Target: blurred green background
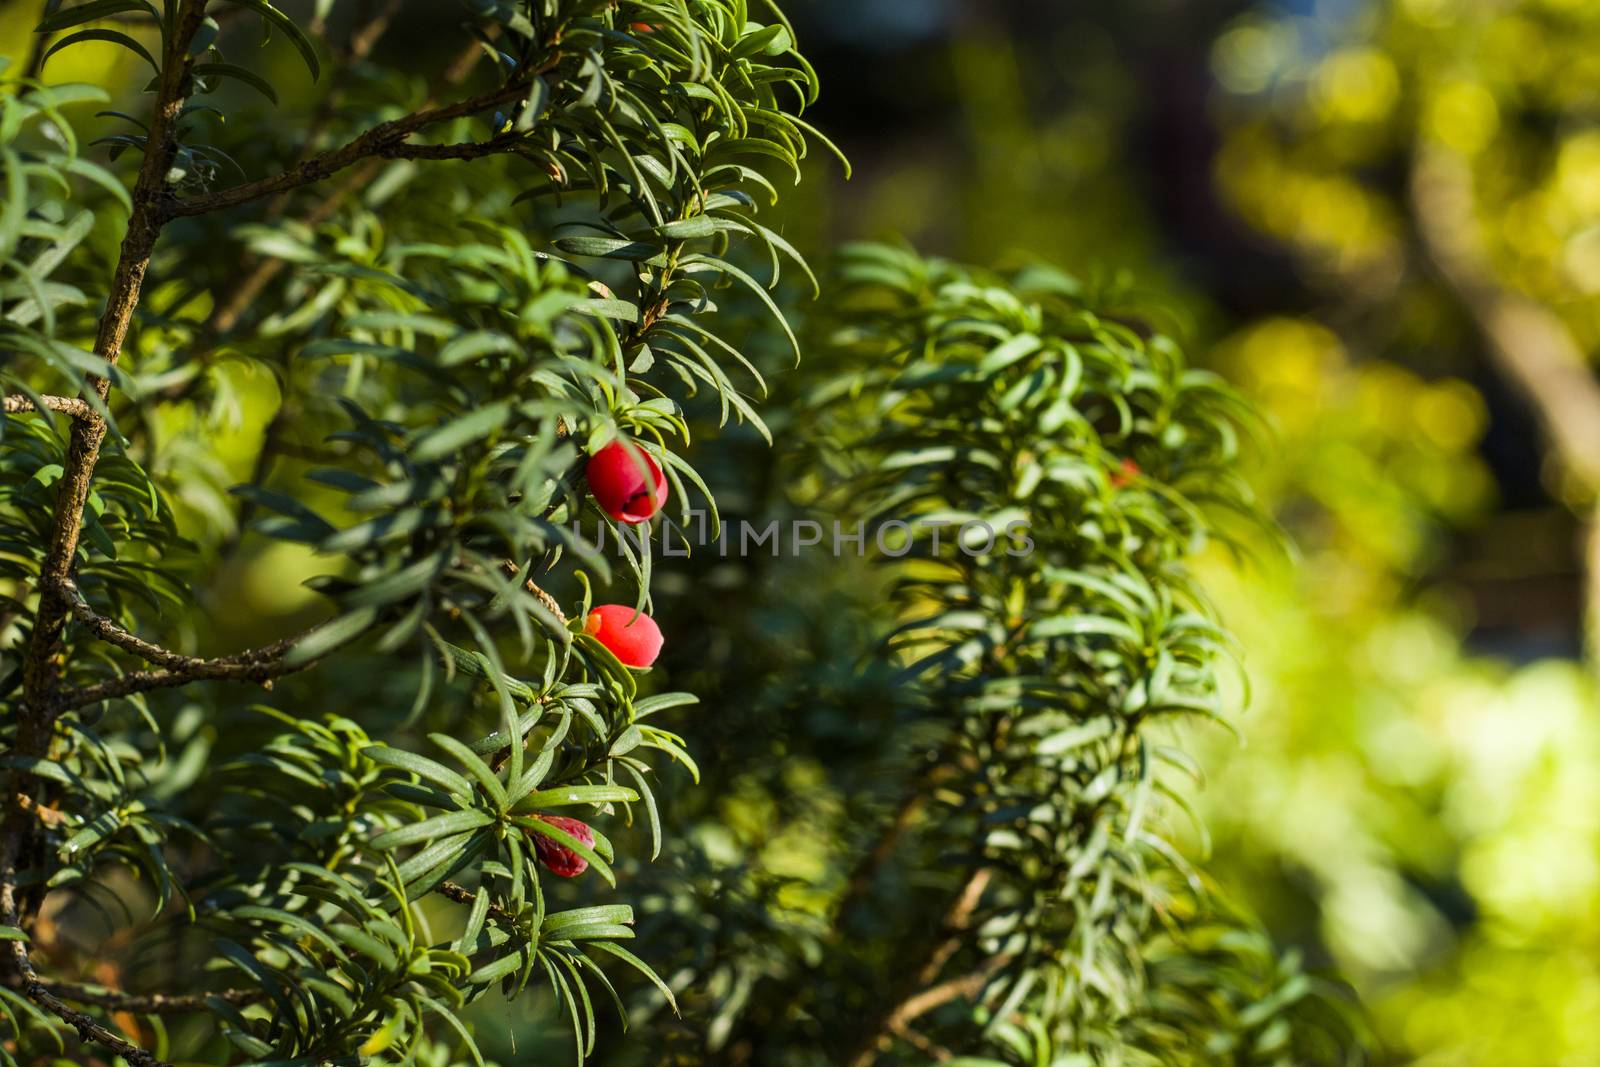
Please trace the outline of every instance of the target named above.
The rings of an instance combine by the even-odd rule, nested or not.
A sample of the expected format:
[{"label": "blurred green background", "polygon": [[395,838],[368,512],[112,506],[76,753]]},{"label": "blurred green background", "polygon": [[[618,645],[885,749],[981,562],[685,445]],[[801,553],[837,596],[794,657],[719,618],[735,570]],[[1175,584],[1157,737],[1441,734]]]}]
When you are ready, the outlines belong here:
[{"label": "blurred green background", "polygon": [[[1600,11],[1594,0],[798,0],[787,5],[825,89],[813,118],[854,161],[852,181],[822,159],[784,205],[784,232],[816,259],[845,238],[902,237],[927,252],[1001,265],[1040,256],[1089,276],[1133,272],[1199,361],[1226,373],[1268,412],[1275,434],[1253,463],[1256,486],[1295,543],[1293,559],[1263,547],[1243,564],[1220,554],[1206,563],[1212,594],[1245,648],[1250,697],[1232,736],[1212,727],[1192,732],[1209,777],[1197,811],[1209,831],[1210,870],[1285,943],[1354,984],[1371,1014],[1386,1062],[1437,1065],[1600,1064],[1600,710],[1583,656],[1588,526],[1597,486],[1548,443],[1543,405],[1527,397],[1488,310],[1509,300],[1584,352],[1600,347]],[[757,780],[724,783],[723,831],[778,873],[810,877],[806,846],[838,821],[817,767],[797,758],[784,781],[812,799],[777,832],[783,799]],[[291,580],[311,564],[280,551],[247,553],[224,579],[263,629],[310,600]],[[217,482],[243,479],[274,401],[271,380],[240,379],[214,438]],[[380,48],[390,58],[429,54],[452,25],[452,5],[418,2]],[[138,79],[128,53],[88,44],[50,61],[50,80]],[[783,594],[781,576],[758,587],[752,613],[770,633],[819,626]],[[0,0],[0,53],[25,56],[38,0]],[[720,488],[762,509],[748,463],[726,463]],[[204,511],[204,492],[186,519],[197,532],[231,520]],[[727,713],[746,725],[768,698]]]}]

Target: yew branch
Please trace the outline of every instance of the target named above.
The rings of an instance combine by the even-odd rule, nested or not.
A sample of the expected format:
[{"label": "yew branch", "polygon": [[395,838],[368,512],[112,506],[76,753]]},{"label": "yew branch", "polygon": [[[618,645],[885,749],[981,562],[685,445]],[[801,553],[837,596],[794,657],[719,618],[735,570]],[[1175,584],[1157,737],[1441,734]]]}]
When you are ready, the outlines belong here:
[{"label": "yew branch", "polygon": [[[949,985],[929,988],[966,939],[975,912],[992,878],[991,868],[981,867],[972,872],[954,897],[943,921],[944,937],[932,947],[915,971],[905,992],[869,1027],[866,1037],[850,1061],[850,1067],[872,1067],[892,1043],[891,1038],[906,1027],[910,1021],[941,1003],[960,994],[962,987]],[[933,989],[940,989],[936,997]]]},{"label": "yew branch", "polygon": [[37,983],[40,988],[64,1000],[91,1005],[110,1011],[140,1014],[180,1014],[212,1011],[212,1000],[237,1005],[245,1005],[265,999],[265,993],[257,989],[225,989],[207,993],[185,994],[132,994],[85,985],[41,980]]},{"label": "yew branch", "polygon": [[10,395],[3,399],[3,411],[7,414],[17,414],[38,411],[42,405],[45,410],[65,414],[75,419],[91,419],[97,417],[97,413],[91,404],[80,398],[72,398],[49,395],[40,396],[37,403],[28,397],[19,395]]},{"label": "yew branch", "polygon": [[181,200],[167,208],[168,217],[192,216],[233,207],[320,181],[365,159],[379,157],[400,149],[411,135],[432,125],[473,114],[516,100],[527,92],[531,76],[520,76],[494,89],[451,104],[423,109],[373,127],[340,147],[312,156],[276,175],[230,188]]},{"label": "yew branch", "polygon": [[[89,1016],[74,1009],[59,998],[37,977],[24,940],[5,941],[5,949],[13,979],[26,997],[73,1028],[82,1042],[98,1044],[124,1059],[133,1067],[168,1067],[172,1066]],[[18,835],[8,835],[0,849],[0,921],[9,926],[20,927],[16,873],[21,841]]]}]

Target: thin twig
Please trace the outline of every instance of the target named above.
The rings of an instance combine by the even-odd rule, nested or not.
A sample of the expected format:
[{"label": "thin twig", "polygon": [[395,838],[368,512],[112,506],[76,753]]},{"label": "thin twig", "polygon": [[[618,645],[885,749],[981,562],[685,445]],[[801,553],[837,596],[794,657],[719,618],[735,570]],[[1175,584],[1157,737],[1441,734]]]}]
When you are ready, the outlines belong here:
[{"label": "thin twig", "polygon": [[108,618],[95,613],[73,583],[68,583],[65,592],[71,598],[75,618],[99,639],[130,652],[149,663],[175,671],[194,671],[197,678],[219,667],[241,667],[265,664],[282,658],[308,631],[280,639],[267,645],[216,658],[201,658],[175,652],[138,637]]},{"label": "thin twig", "polygon": [[[569,621],[555,598],[530,578],[525,581],[525,589],[536,598],[542,606],[554,616],[563,627],[567,626]],[[506,572],[512,575],[520,574],[520,569],[512,562],[508,560],[503,562],[503,566]]]},{"label": "thin twig", "polygon": [[229,681],[258,683],[266,685],[276,678],[306,670],[316,665],[316,660],[294,663],[278,660],[242,663],[225,660],[208,660],[186,670],[135,671],[91,685],[62,690],[54,696],[52,707],[57,713],[144,692],[181,686],[197,681]]},{"label": "thin twig", "polygon": [[[205,328],[207,336],[214,338],[229,333],[266,288],[286,268],[286,260],[266,255],[255,262],[237,285],[220,300]],[[353,168],[343,180],[297,221],[312,230],[326,221],[379,173],[387,161],[374,157]],[[247,485],[263,485],[278,454],[295,455],[282,436],[290,421],[291,404],[286,398],[267,425]],[[437,88],[430,93],[424,107],[433,106],[441,92],[465,80],[484,53],[484,46],[474,39],[455,57],[442,74]],[[224,555],[237,546],[256,505],[246,496],[241,504],[235,528],[224,547]],[[353,43],[349,52],[359,60],[376,44],[377,36],[366,32]],[[286,208],[292,191],[286,189],[268,205],[267,215],[270,219]],[[323,103],[330,105],[337,94],[331,91]],[[332,114],[331,106],[323,109]]]},{"label": "thin twig", "polygon": [[[317,141],[335,116],[349,75],[370,53],[390,26],[405,0],[390,0],[382,10],[362,20],[362,26],[339,56],[332,81],[307,129],[302,150],[295,160],[297,164],[312,156]],[[284,262],[276,257],[265,256],[253,261],[247,260],[248,271],[228,293],[220,298],[206,325],[206,335],[212,337],[229,332],[267,283],[282,269]],[[264,220],[277,220],[287,209],[294,190],[285,190],[270,200],[263,213]],[[327,217],[316,217],[330,201],[349,195],[346,187],[342,186],[300,222],[315,227]],[[370,162],[352,174],[345,184],[360,188],[376,173]],[[481,53],[481,47],[474,40],[471,46],[474,59]]]},{"label": "thin twig", "polygon": [[[327,90],[322,96],[303,134],[301,150],[294,161],[298,164],[314,153],[323,134],[336,117],[343,93],[351,76],[385,35],[404,4],[404,0],[388,0],[381,12],[372,12],[373,0],[365,0],[356,22],[358,27],[345,47],[333,49],[332,62],[333,73]],[[269,202],[263,213],[264,220],[275,220],[286,210],[292,192],[286,191]],[[322,30],[312,29],[313,36],[322,36]]]},{"label": "thin twig", "polygon": [[528,76],[520,76],[495,89],[449,105],[424,109],[375,126],[338,148],[311,157],[277,175],[212,193],[193,196],[170,205],[166,210],[167,217],[187,217],[229,208],[322,180],[367,158],[379,157],[403,144],[412,134],[431,125],[474,114],[515,100],[528,91]]},{"label": "thin twig", "polygon": [[520,138],[518,134],[508,133],[483,142],[468,142],[438,145],[401,143],[383,149],[377,154],[387,159],[430,160],[470,160],[505,151]]},{"label": "thin twig", "polygon": [[929,987],[965,940],[975,911],[992,877],[991,868],[983,867],[972,872],[953,900],[942,924],[946,936],[932,948],[907,985],[908,992],[902,996],[873,1024],[850,1062],[851,1067],[872,1067],[891,1043],[897,1019],[903,1023],[916,1016],[906,1014],[908,1005],[927,995]]},{"label": "thin twig", "polygon": [[38,981],[40,987],[64,1000],[93,1005],[109,1011],[142,1014],[177,1014],[212,1011],[210,1001],[216,1000],[235,1005],[246,1005],[265,999],[266,994],[260,989],[226,989],[208,993],[186,994],[132,994],[85,985],[50,981]]},{"label": "thin twig", "polygon": [[890,1017],[889,1023],[890,1029],[898,1029],[953,1000],[976,997],[984,988],[995,973],[1014,960],[1013,955],[997,955],[986,960],[981,967],[965,975],[935,985],[902,1001]]},{"label": "thin twig", "polygon": [[163,669],[152,671],[136,671],[95,684],[59,691],[52,696],[51,708],[55,713],[141,692],[184,685],[193,681],[233,681],[269,684],[275,678],[309,669],[318,662],[314,659],[292,663],[285,660],[286,654],[311,631],[304,631],[265,645],[222,657],[204,658],[177,653],[132,634],[109,618],[96,614],[70,581],[63,587],[76,619],[96,637]]},{"label": "thin twig", "polygon": [[[488,891],[485,889],[473,890],[454,882],[446,881],[441,883],[435,888],[439,894],[455,902],[468,905],[474,904],[479,893]],[[491,904],[486,911],[488,915],[506,924],[514,926],[516,922],[516,917],[497,905]]]},{"label": "thin twig", "polygon": [[[83,399],[48,395],[38,397],[43,406],[47,410],[68,415],[75,419],[91,419],[97,416],[95,409]],[[7,414],[17,414],[37,411],[39,407],[31,398],[20,395],[4,396],[3,411]]]},{"label": "thin twig", "polygon": [[[130,1042],[91,1017],[75,1010],[56,996],[38,979],[24,941],[17,940],[5,942],[14,975],[24,995],[74,1029],[82,1042],[100,1045],[126,1060],[133,1067],[173,1067],[144,1049]],[[0,852],[0,922],[16,927],[21,925],[17,906],[16,869],[20,838],[13,835],[7,837]]]},{"label": "thin twig", "polygon": [[[23,991],[28,998],[64,1021],[76,1031],[82,1042],[100,1044],[136,1067],[173,1067],[169,1063],[124,1038],[89,1016],[77,1011],[51,993],[35,978],[24,983]],[[26,961],[26,954],[19,942],[13,942],[14,954],[21,961]]]},{"label": "thin twig", "polygon": [[[281,258],[264,256],[220,302],[207,325],[208,334],[216,335],[228,333],[271,281],[284,269],[286,262]],[[376,157],[366,161],[351,171],[344,181],[297,221],[313,229],[329,219],[349,198],[369,183],[383,167],[385,161]],[[440,88],[430,94],[423,107],[434,106],[440,93],[463,82],[485,51],[479,41],[473,40],[448,66],[440,79]],[[276,217],[286,206],[291,191],[285,191],[267,207],[267,218]]]}]

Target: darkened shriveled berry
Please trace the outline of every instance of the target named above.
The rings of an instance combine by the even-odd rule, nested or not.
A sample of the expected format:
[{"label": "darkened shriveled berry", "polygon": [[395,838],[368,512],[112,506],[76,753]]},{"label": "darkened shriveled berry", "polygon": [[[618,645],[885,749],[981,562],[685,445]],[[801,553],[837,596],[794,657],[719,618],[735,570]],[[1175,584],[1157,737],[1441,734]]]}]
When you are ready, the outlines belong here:
[{"label": "darkened shriveled berry", "polygon": [[586,476],[589,487],[601,509],[612,518],[630,524],[644,522],[657,513],[665,503],[668,495],[668,485],[656,460],[632,442],[615,441],[594,452],[587,465]]},{"label": "darkened shriveled berry", "polygon": [[[583,873],[588,867],[588,861],[568,847],[535,832],[532,836],[537,857],[540,863],[557,876],[566,878],[575,877]],[[595,840],[594,829],[576,819],[559,816],[535,815],[536,818],[553,826],[579,841],[587,847],[593,848]]]},{"label": "darkened shriveled berry", "polygon": [[649,616],[638,612],[631,606],[613,604],[597,605],[585,620],[585,632],[595,638],[627,666],[638,668],[648,668],[655,662],[663,645],[663,636],[657,624]]}]

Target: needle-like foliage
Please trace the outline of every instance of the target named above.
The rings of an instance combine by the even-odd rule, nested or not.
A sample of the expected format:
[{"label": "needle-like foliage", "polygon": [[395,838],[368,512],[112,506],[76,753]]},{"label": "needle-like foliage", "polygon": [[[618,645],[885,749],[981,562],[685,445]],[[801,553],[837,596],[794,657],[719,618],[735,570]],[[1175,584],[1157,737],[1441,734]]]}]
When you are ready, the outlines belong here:
[{"label": "needle-like foliage", "polygon": [[[7,939],[0,1064],[74,1038],[132,1063],[482,1062],[461,1009],[484,992],[547,988],[570,1023],[578,1057],[593,1049],[617,971],[638,972],[673,998],[631,939],[633,910],[616,886],[609,827],[644,822],[658,852],[666,833],[652,793],[663,771],[696,767],[669,723],[693,697],[641,690],[640,678],[584,630],[594,581],[649,610],[650,541],[634,540],[617,568],[592,539],[608,522],[582,491],[583,457],[620,435],[660,459],[679,509],[709,505],[697,474],[676,453],[688,440],[679,400],[710,392],[728,418],[762,425],[750,398],[763,385],[711,315],[728,286],[754,294],[788,332],[767,290],[799,256],[757,216],[815,138],[799,115],[816,88],[779,12],[733,0],[465,0],[459,58],[422,76],[374,75],[367,59],[397,4],[335,41],[324,2],[308,24],[265,0],[55,0],[44,7],[38,61],[93,43],[132,50],[155,74],[134,110],[102,112],[112,131],[87,148],[75,102],[107,99],[97,87],[44,87],[31,71],[1,89],[0,380],[7,394],[0,455],[0,681],[8,797],[0,849],[0,931]],[[308,563],[322,604],[310,626],[241,652],[195,655],[210,643],[186,624],[205,610],[195,593],[265,537]],[[286,40],[321,86],[314,116],[285,137],[267,111],[286,87],[252,58],[262,37]],[[243,478],[207,446],[242,425],[245,378],[272,383],[276,404]],[[54,936],[62,912],[105,907],[115,949],[100,968]],[[537,855],[556,846],[588,863],[585,898],[553,889]],[[340,684],[351,664],[393,664],[381,691]],[[760,281],[729,255],[741,243],[771,264]],[[592,845],[556,815],[593,823]]]}]

